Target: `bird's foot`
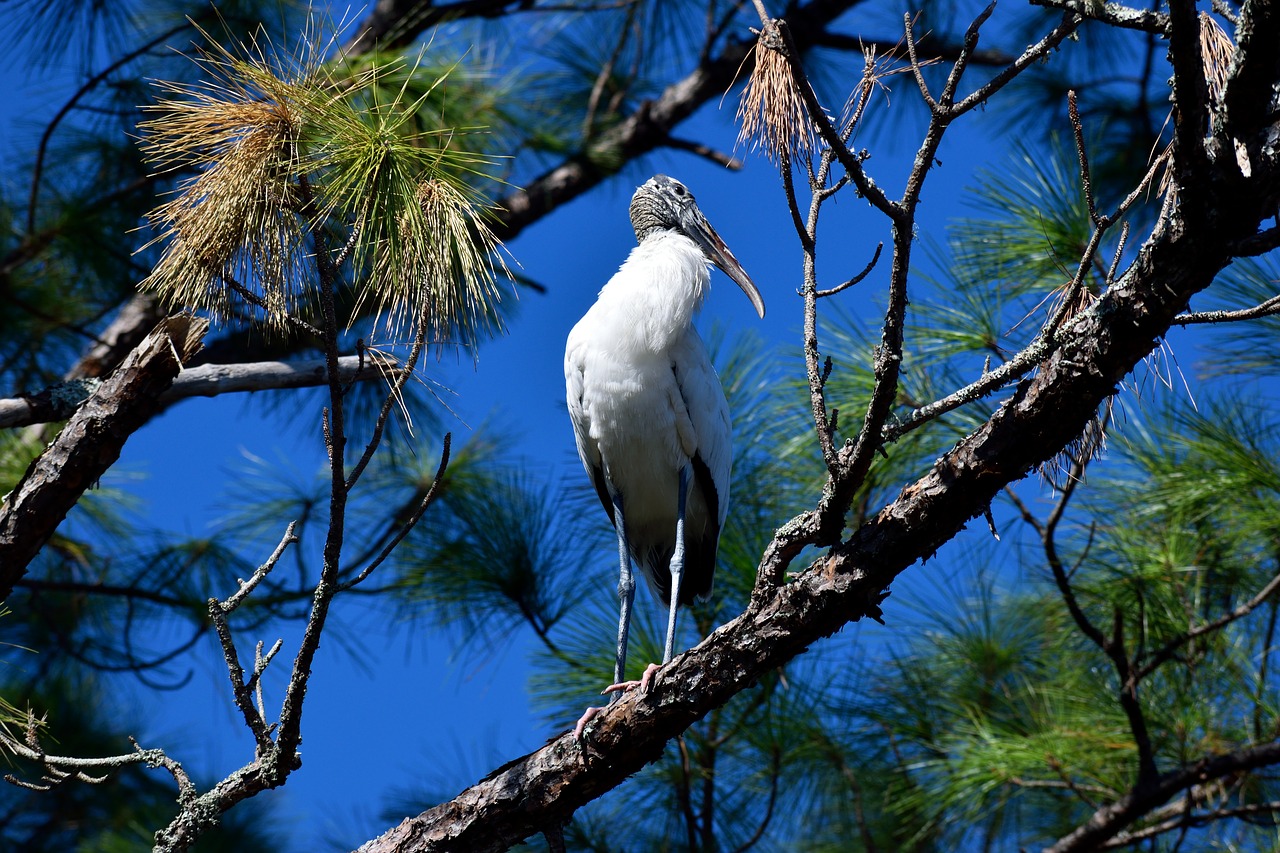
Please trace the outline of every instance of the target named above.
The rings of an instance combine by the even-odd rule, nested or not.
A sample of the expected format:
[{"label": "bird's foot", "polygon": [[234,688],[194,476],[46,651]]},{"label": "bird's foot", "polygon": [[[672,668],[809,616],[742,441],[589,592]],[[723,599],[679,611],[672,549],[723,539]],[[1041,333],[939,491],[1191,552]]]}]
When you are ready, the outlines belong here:
[{"label": "bird's foot", "polygon": [[[602,695],[611,695],[610,705],[623,694],[638,687],[642,695],[647,694],[650,690],[653,677],[661,668],[660,664],[650,663],[646,668],[640,680],[636,680],[617,683],[610,685],[603,690]],[[601,707],[590,707],[586,709],[575,725],[574,730],[575,740],[581,741],[586,728],[590,721],[608,706]]]},{"label": "bird's foot", "polygon": [[588,707],[584,712],[575,725],[574,730],[574,737],[576,741],[581,742],[587,725],[594,717],[604,710],[604,707]]},{"label": "bird's foot", "polygon": [[608,694],[621,694],[639,687],[642,695],[649,692],[654,675],[661,669],[661,665],[651,662],[646,668],[641,679],[614,684],[605,688],[601,693]]}]

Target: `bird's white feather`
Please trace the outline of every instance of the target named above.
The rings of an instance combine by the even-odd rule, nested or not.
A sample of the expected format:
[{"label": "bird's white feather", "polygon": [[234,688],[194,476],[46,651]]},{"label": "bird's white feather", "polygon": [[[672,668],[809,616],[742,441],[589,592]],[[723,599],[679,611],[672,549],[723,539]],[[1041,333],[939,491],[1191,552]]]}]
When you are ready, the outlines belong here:
[{"label": "bird's white feather", "polygon": [[709,288],[708,261],[694,241],[670,231],[647,236],[600,292],[598,300],[569,334],[565,363],[567,399],[580,457],[589,475],[601,469],[622,499],[630,548],[639,568],[656,590],[674,543],[678,475],[697,455],[709,470],[716,495],[705,495],[692,480],[686,516],[686,542],[698,536],[717,536],[727,509],[732,451],[728,406],[705,347],[691,323]]}]

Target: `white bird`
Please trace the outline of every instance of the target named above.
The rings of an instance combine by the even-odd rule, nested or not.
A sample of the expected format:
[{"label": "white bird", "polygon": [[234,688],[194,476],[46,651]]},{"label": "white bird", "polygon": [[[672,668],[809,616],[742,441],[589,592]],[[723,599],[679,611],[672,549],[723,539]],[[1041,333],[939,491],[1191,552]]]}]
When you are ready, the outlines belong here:
[{"label": "white bird", "polygon": [[[711,263],[716,265],[739,285],[763,319],[765,308],[757,288],[698,208],[684,184],[659,174],[637,189],[630,204],[630,217],[639,244],[600,292],[597,301],[569,333],[565,358],[567,401],[579,455],[616,530],[618,540],[620,613],[613,685],[606,692],[620,692],[641,683],[644,690],[657,666],[651,663],[642,682],[623,682],[635,582],[631,560],[669,610],[663,664],[673,657],[677,606],[707,597],[711,590],[719,535],[727,515],[732,457],[728,404],[703,342],[691,323],[709,291]],[[589,709],[576,728],[577,735],[598,709]]]}]

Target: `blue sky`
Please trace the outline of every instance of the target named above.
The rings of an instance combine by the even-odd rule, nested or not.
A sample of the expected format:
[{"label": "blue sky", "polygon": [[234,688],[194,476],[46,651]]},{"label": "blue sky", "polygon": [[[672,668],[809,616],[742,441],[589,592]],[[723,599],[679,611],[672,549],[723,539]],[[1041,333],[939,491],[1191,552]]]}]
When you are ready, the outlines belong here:
[{"label": "blue sky", "polygon": [[[549,482],[581,475],[563,402],[562,352],[566,335],[635,243],[626,212],[631,192],[647,175],[663,171],[687,183],[701,207],[756,282],[766,301],[768,316],[760,322],[739,290],[718,271],[699,325],[758,330],[767,344],[799,357],[801,259],[776,172],[764,159],[741,150],[747,167],[737,174],[686,153],[661,152],[532,226],[507,247],[526,275],[549,288],[545,296],[526,292],[507,336],[484,345],[475,369],[467,359],[427,363],[431,376],[456,391],[455,447],[483,423],[509,427],[516,453]],[[360,638],[358,651],[331,641],[322,644],[306,706],[302,768],[281,791],[268,793],[291,834],[291,850],[315,850],[332,838],[353,846],[387,828],[377,814],[388,791],[415,780],[436,786],[446,795],[556,734],[526,709],[528,638],[520,635],[485,659],[454,656],[456,637],[446,632],[386,626],[384,613],[344,598],[333,611],[343,635]],[[185,402],[149,424],[131,439],[116,470],[142,500],[149,523],[201,535],[226,511],[228,477],[249,456],[289,460],[302,471],[320,466],[323,450],[317,429],[281,428],[279,418],[235,395]],[[182,691],[155,695],[124,678],[120,681],[126,714],[146,720],[137,734],[144,746],[161,746],[193,769],[220,777],[250,759],[253,745],[232,705],[226,677],[210,642],[191,662],[195,676]],[[941,243],[947,219],[965,213],[963,188],[974,181],[974,166],[1000,166],[1010,142],[1006,117],[993,112],[973,114],[950,132],[925,191],[919,236]],[[889,231],[883,218],[849,193],[823,215],[820,280],[833,284],[860,270]],[[910,77],[893,79],[903,134],[881,133],[866,143],[874,155],[868,167],[892,196],[900,192],[922,126],[918,113],[899,106],[913,95]],[[15,147],[45,121],[62,98],[49,96],[50,85],[15,79],[0,107],[0,128]],[[713,101],[682,128],[679,135],[727,150],[734,148],[733,98],[721,106]],[[841,309],[857,315],[882,299],[888,260],[865,283],[837,298]],[[616,566],[605,556],[588,582],[600,597],[613,601]],[[886,607],[889,624],[904,617],[913,578],[909,571]],[[297,629],[287,625],[277,678],[297,646]],[[639,594],[638,608],[655,607],[647,593]],[[298,418],[318,424],[318,412],[300,412]]]}]

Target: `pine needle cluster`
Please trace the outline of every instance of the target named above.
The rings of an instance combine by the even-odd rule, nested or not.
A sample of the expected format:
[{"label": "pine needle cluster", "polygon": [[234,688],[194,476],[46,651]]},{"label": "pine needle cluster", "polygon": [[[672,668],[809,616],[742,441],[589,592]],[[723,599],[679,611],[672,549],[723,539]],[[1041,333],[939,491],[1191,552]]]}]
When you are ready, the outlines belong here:
[{"label": "pine needle cluster", "polygon": [[221,320],[248,313],[278,331],[307,304],[316,287],[337,284],[323,279],[349,275],[338,266],[350,260],[356,307],[382,318],[391,337],[426,320],[433,342],[454,341],[468,346],[496,322],[498,242],[483,220],[483,201],[466,183],[492,161],[457,144],[459,131],[419,131],[412,120],[433,90],[445,82],[447,71],[416,97],[406,97],[407,83],[388,98],[382,83],[389,73],[406,71],[402,58],[345,69],[341,60],[321,61],[322,47],[311,39],[297,57],[253,44],[233,53],[210,41],[210,54],[197,60],[207,74],[201,84],[159,83],[168,96],[151,108],[159,115],[140,123],[144,152],[160,172],[186,173],[173,197],[153,210],[148,219],[158,235],[145,246],[164,245],[161,258],[143,284],[171,303],[209,312]]},{"label": "pine needle cluster", "polygon": [[1203,12],[1199,15],[1200,23],[1200,45],[1204,64],[1206,81],[1211,95],[1220,102],[1225,94],[1227,78],[1236,49],[1233,41],[1214,17]]},{"label": "pine needle cluster", "polygon": [[777,21],[769,23],[758,37],[754,49],[754,68],[743,91],[736,118],[740,126],[738,143],[753,141],[772,162],[778,163],[784,158],[804,157],[814,147],[814,130],[807,116],[800,86],[790,62],[784,52],[787,47]]}]

